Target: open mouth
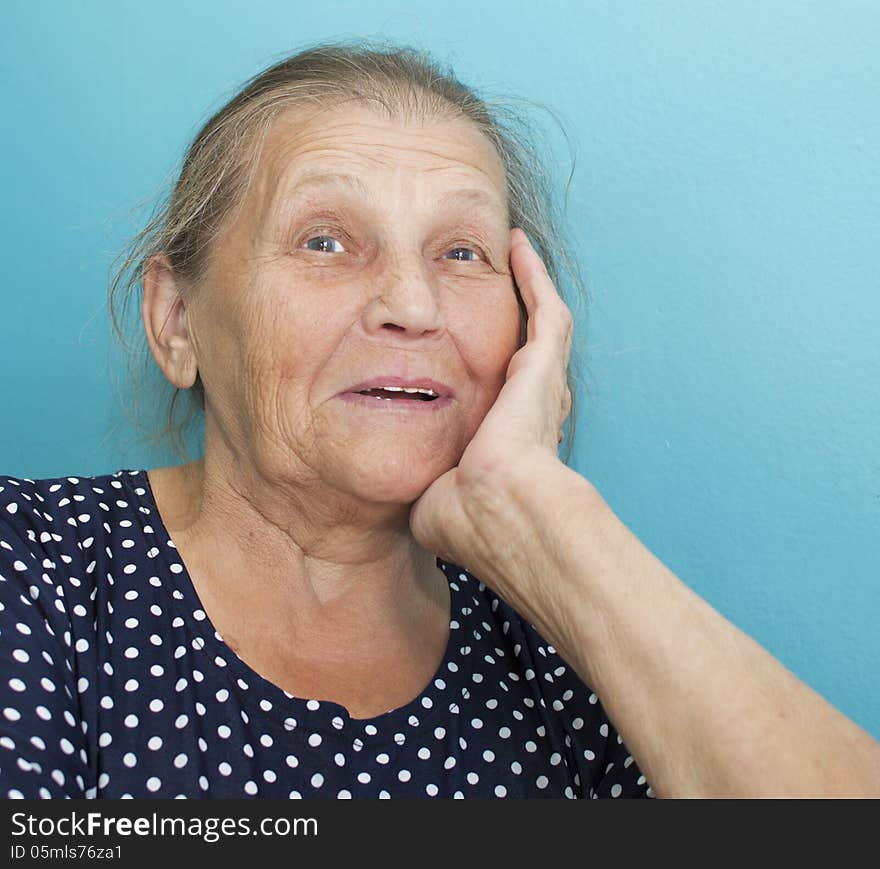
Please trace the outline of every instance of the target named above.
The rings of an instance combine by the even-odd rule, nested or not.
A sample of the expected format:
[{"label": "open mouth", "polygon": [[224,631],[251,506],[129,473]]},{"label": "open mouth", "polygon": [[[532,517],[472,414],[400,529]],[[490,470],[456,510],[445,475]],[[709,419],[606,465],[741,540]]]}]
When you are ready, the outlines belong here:
[{"label": "open mouth", "polygon": [[440,397],[434,393],[429,391],[409,390],[400,389],[390,390],[379,388],[374,388],[357,392],[356,394],[374,397],[379,400],[402,401],[431,402]]}]

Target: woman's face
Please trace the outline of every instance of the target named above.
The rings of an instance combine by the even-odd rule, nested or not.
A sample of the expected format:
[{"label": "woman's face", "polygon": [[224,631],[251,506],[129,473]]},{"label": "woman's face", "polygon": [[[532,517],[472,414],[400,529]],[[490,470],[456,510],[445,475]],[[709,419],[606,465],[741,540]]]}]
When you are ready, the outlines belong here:
[{"label": "woman's face", "polygon": [[[490,143],[464,120],[402,126],[365,107],[350,105],[308,116],[294,111],[281,116],[270,131],[251,192],[237,216],[215,243],[208,273],[186,310],[206,399],[208,422],[235,456],[265,477],[283,484],[322,483],[366,501],[412,503],[436,477],[455,466],[504,383],[508,361],[519,345],[520,313],[509,263],[509,224],[503,168]],[[450,400],[411,405],[376,397],[359,403],[340,397],[354,385],[387,375],[413,380],[430,379],[451,387]]]}]

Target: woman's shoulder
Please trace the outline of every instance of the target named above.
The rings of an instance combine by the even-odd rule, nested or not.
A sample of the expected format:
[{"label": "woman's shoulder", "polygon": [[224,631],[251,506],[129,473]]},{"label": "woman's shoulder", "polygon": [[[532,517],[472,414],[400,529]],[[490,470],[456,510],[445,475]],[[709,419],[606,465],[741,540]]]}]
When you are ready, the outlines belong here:
[{"label": "woman's shoulder", "polygon": [[[61,543],[66,538],[78,539],[88,536],[94,525],[112,517],[115,512],[130,506],[125,497],[133,482],[146,472],[138,470],[118,470],[111,473],[95,475],[69,475],[56,477],[34,478],[0,474],[0,528],[11,534],[16,534],[36,548],[41,544]],[[144,487],[138,487],[141,495],[146,494]]]},{"label": "woman's shoulder", "polygon": [[7,582],[24,582],[31,587],[34,579],[56,586],[58,576],[82,576],[86,573],[91,553],[99,550],[132,510],[138,508],[137,500],[147,491],[136,484],[141,471],[118,470],[113,473],[36,478],[0,474],[0,577]]}]

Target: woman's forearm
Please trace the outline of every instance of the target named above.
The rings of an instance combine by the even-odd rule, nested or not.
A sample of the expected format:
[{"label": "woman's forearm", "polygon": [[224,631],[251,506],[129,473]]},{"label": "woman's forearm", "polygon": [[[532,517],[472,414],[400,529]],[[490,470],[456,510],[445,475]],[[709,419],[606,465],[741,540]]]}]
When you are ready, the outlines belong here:
[{"label": "woman's forearm", "polygon": [[880,745],[687,587],[630,532],[587,480],[558,462],[538,462],[507,474],[505,495],[493,495],[485,507],[495,542],[492,558],[477,567],[510,604],[532,622],[595,692],[658,796],[880,796]]}]

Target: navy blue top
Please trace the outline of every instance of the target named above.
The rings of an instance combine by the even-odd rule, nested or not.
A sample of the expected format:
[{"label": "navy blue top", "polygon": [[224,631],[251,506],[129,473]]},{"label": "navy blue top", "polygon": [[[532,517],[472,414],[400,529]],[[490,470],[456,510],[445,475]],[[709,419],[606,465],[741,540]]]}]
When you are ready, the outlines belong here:
[{"label": "navy blue top", "polygon": [[450,636],[444,657],[431,683],[410,703],[371,719],[352,719],[341,704],[291,695],[255,672],[226,645],[209,620],[159,514],[145,470],[120,470],[108,475],[36,479],[0,477],[0,793],[12,798],[175,798],[354,798],[637,797],[654,795],[594,694],[533,627],[465,569],[438,559],[451,589]]}]

